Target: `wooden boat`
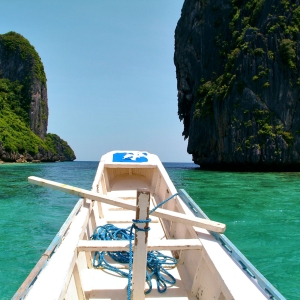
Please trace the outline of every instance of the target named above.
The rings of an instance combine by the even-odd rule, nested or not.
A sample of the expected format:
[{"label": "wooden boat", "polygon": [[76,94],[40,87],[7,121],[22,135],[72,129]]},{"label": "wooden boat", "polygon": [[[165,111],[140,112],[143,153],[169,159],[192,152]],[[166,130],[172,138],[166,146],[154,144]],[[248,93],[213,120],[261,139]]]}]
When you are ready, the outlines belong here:
[{"label": "wooden boat", "polygon": [[[12,299],[64,299],[68,300],[87,299],[170,299],[174,300],[193,299],[249,299],[253,300],[266,299],[285,299],[282,295],[268,282],[222,233],[225,231],[225,225],[208,219],[207,217],[184,190],[176,190],[158,157],[147,152],[129,151],[114,151],[106,154],[101,158],[91,191],[81,189],[35,177],[29,177],[29,182],[80,196],[81,197],[59,232],[28,277]],[[117,240],[95,239],[99,230],[111,224],[124,230],[132,225],[133,220],[141,220],[134,222],[135,226],[132,231],[135,235],[134,239]],[[172,265],[165,265],[166,261],[159,263],[154,272],[149,263],[149,255],[156,254],[171,257]],[[114,261],[108,253],[123,254],[134,262],[130,265]],[[114,268],[127,273],[131,270],[130,280],[116,272]],[[98,260],[101,254],[110,265],[108,269]],[[155,273],[152,279],[146,284],[146,270],[150,273]],[[152,283],[152,291],[148,294],[144,293]],[[164,288],[164,284],[167,288],[164,293],[160,293]],[[159,280],[167,279],[165,283]],[[151,221],[149,223],[149,209]],[[163,201],[170,198],[168,202]]]}]

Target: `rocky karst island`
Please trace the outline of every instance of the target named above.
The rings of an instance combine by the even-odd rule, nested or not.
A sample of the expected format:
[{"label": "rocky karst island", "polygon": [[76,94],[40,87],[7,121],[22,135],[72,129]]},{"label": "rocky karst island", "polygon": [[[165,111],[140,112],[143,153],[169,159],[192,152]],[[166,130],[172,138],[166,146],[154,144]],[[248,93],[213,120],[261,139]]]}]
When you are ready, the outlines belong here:
[{"label": "rocky karst island", "polygon": [[48,119],[48,103],[46,77],[41,59],[36,51],[26,38],[19,34],[14,32],[10,32],[5,34],[0,35],[0,161],[9,162],[39,162],[72,161],[77,158],[70,146],[56,134],[47,133]]},{"label": "rocky karst island", "polygon": [[287,0],[218,0],[214,1],[194,0],[185,0],[175,34],[175,51],[174,60],[176,68],[178,95],[178,114],[184,125],[183,136],[188,139],[188,153],[192,154],[194,162],[204,168],[219,168],[232,169],[236,168],[260,170],[300,170],[300,45],[299,40],[300,12],[299,1]]}]

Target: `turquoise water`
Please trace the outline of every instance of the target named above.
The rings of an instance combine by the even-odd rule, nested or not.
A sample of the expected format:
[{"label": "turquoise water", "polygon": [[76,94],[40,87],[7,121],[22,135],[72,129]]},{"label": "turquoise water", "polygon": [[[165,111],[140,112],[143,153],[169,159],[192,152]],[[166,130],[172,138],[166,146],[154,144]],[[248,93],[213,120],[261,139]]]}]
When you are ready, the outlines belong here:
[{"label": "turquoise water", "polygon": [[[165,163],[167,170],[176,187],[185,189],[211,219],[227,224],[226,236],[232,241],[253,264],[287,299],[300,299],[300,234],[298,229],[300,224],[300,173],[241,173],[202,171],[192,164]],[[64,162],[66,163],[32,164],[10,164],[0,165],[0,300],[10,299],[48,246],[77,201],[78,197],[27,184],[27,176],[35,176],[66,183],[90,190],[98,162]]]}]

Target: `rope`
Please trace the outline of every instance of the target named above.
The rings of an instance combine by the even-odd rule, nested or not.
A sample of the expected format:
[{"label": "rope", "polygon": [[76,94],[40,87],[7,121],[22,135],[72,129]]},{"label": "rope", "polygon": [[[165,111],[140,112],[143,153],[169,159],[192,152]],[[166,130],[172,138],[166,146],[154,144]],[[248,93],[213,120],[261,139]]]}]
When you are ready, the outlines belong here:
[{"label": "rope", "polygon": [[[133,238],[132,238],[128,241],[130,241],[129,254],[129,264],[128,283],[127,290],[128,300],[130,300],[131,296],[131,292],[132,274],[132,267],[133,259],[132,242]],[[134,228],[136,231],[140,231],[147,232],[150,230],[150,227],[146,228],[140,228],[135,225],[137,223],[141,224],[142,223],[147,223],[151,222],[151,220],[150,218],[146,220],[140,220],[132,219],[133,223],[130,229],[130,237],[133,237],[133,233],[132,232]],[[146,275],[146,281],[148,282],[147,277]],[[150,281],[151,283],[151,280]]]},{"label": "rope", "polygon": [[174,194],[168,198],[166,199],[155,207],[148,213],[151,214],[156,210],[156,209],[160,207],[173,198],[179,194],[177,193]]},{"label": "rope", "polygon": [[[134,239],[133,229],[140,231],[149,231],[151,227],[145,228],[140,228],[135,225],[138,223],[147,223],[151,222],[151,219],[143,220],[137,220],[133,219],[133,225],[125,229],[117,227],[112,224],[108,224],[96,227],[96,228],[93,234],[90,238],[93,240],[129,240],[129,251],[113,251],[115,252],[107,251],[95,252],[93,260],[93,266],[96,268],[104,268],[120,275],[128,278],[127,295],[127,299],[130,300],[131,294],[132,267],[133,257],[132,242]],[[149,287],[145,292],[145,294],[149,294],[152,289],[152,279],[155,278],[157,285],[158,292],[163,293],[167,290],[167,283],[172,285],[176,283],[176,279],[162,266],[174,267],[177,263],[177,260],[171,256],[167,256],[158,251],[149,251],[147,254],[147,269],[145,279]],[[129,263],[129,268],[128,273],[121,270],[109,264],[105,258],[106,253],[115,261],[119,263]],[[150,211],[149,214],[150,214],[165,203],[178,195],[178,192],[162,202]]]}]

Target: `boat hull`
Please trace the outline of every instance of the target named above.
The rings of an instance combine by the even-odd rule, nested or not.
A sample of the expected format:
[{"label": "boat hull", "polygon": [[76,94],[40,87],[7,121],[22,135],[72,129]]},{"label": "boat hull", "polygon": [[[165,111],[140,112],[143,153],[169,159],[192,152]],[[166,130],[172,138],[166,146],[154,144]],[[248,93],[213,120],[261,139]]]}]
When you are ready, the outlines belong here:
[{"label": "boat hull", "polygon": [[[177,266],[167,271],[177,280],[175,284],[168,284],[167,291],[163,294],[159,293],[159,288],[154,279],[151,293],[142,296],[147,299],[251,299],[269,299],[271,293],[275,299],[284,299],[276,289],[265,279],[222,233],[226,230],[224,224],[210,220],[183,190],[177,191],[158,157],[147,152],[129,151],[112,151],[102,157],[98,167],[91,192],[42,179],[31,177],[30,182],[77,195],[82,197],[61,230],[52,246],[42,269],[31,274],[21,289],[16,294],[14,299],[51,299],[127,299],[128,279],[102,268],[93,267],[95,253],[113,251],[130,251],[129,241],[96,241],[90,239],[97,227],[112,224],[124,229],[132,225],[132,220],[136,218],[141,208],[136,209],[138,195],[137,191],[147,191],[149,195],[150,210],[156,209],[150,216],[150,231],[142,234],[148,237],[144,247],[145,251],[159,251],[178,260]],[[144,279],[144,271],[135,266],[133,270],[134,291],[147,289]],[[128,271],[129,266],[109,260],[113,266]],[[140,251],[136,238],[132,247],[135,253]],[[141,296],[132,295],[133,299],[142,299]],[[164,203],[167,198],[171,198],[168,202]],[[143,280],[138,284],[140,276]]]}]

